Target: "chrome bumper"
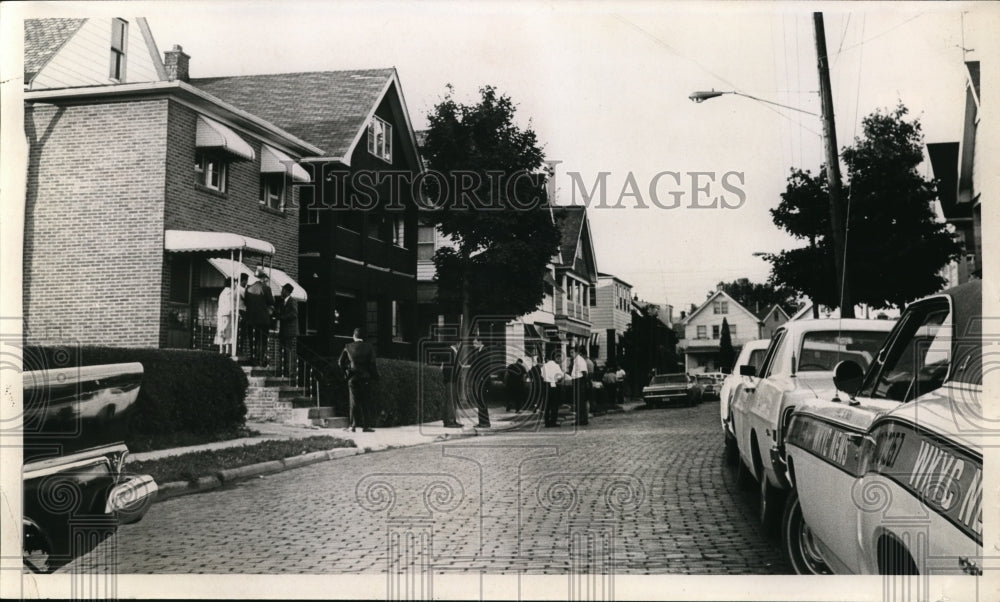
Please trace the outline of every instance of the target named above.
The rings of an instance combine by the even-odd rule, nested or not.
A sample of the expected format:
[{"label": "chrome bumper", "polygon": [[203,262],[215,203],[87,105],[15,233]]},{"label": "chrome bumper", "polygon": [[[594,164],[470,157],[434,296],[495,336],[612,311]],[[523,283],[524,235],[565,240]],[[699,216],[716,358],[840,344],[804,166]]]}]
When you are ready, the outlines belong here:
[{"label": "chrome bumper", "polygon": [[126,477],[109,491],[108,497],[104,511],[109,514],[113,513],[117,515],[121,524],[128,524],[140,521],[157,495],[158,488],[152,477],[148,475],[135,475]]}]

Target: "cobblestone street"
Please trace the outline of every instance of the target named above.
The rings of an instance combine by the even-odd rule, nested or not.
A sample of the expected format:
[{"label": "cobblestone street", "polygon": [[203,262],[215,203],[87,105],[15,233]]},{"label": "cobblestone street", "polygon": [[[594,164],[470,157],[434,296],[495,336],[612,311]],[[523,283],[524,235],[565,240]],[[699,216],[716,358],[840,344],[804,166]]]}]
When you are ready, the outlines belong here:
[{"label": "cobblestone street", "polygon": [[791,574],[774,540],[764,536],[758,525],[753,491],[740,490],[723,459],[717,402],[705,402],[696,407],[640,411],[597,417],[577,433],[571,427],[515,432],[362,455],[313,465],[214,491],[156,503],[140,523],[121,528],[117,537],[104,544],[118,546],[112,555],[100,549],[76,563],[92,567],[98,558],[117,557],[118,573],[379,573],[391,566],[422,563],[441,573],[468,572],[550,574],[611,569],[617,574]]}]

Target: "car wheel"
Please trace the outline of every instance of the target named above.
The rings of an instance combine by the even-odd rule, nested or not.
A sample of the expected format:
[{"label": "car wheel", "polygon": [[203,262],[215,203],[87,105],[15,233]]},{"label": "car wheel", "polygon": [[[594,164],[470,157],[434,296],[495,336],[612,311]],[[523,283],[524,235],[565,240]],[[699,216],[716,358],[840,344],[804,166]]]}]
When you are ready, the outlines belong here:
[{"label": "car wheel", "polygon": [[735,438],[726,430],[724,437],[725,437],[725,460],[728,465],[733,466],[739,461],[739,456],[737,444]]},{"label": "car wheel", "polygon": [[782,547],[790,563],[797,574],[810,575],[825,575],[833,573],[824,560],[819,548],[809,527],[805,522],[802,515],[797,493],[792,489],[786,501],[782,522]]},{"label": "car wheel", "polygon": [[767,532],[777,532],[781,518],[781,497],[782,491],[770,484],[762,468],[760,471],[758,484],[759,488],[759,520]]},{"label": "car wheel", "polygon": [[740,489],[749,489],[754,480],[752,472],[748,469],[746,465],[737,453],[737,466],[735,472],[735,484]]}]

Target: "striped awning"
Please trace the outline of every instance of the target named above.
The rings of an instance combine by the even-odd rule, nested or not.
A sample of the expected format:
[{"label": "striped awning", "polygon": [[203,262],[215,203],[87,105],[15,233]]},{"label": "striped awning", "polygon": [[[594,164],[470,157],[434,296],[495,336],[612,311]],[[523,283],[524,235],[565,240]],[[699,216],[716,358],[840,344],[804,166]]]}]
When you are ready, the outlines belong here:
[{"label": "striped awning", "polygon": [[247,160],[252,160],[256,157],[253,148],[234,131],[228,127],[212,119],[199,115],[197,120],[196,143],[196,148],[219,148],[236,157]]},{"label": "striped awning", "polygon": [[[224,258],[215,257],[207,260],[223,277],[230,279],[238,279],[241,274],[248,274],[248,285],[254,284],[257,280],[252,269],[240,262]],[[300,302],[306,302],[308,298],[307,291],[285,272],[276,268],[270,268],[270,275],[269,286],[274,296],[279,296],[282,288],[286,283],[292,285],[293,289],[290,297]]]},{"label": "striped awning", "polygon": [[599,343],[600,332],[592,332],[590,336],[590,346],[597,346]]},{"label": "striped awning", "polygon": [[261,173],[286,173],[292,177],[293,181],[300,182],[310,182],[311,180],[309,173],[287,154],[266,144],[262,146],[261,161]]},{"label": "striped awning", "polygon": [[276,252],[274,246],[269,242],[233,233],[174,230],[166,230],[164,234],[164,251],[176,252],[223,251],[244,251],[267,255],[272,255]]}]

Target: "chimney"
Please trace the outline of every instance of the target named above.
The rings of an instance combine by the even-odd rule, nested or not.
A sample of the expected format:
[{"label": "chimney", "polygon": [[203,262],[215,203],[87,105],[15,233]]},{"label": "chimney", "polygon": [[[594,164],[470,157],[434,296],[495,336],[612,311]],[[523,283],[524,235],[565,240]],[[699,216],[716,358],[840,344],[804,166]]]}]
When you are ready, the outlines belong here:
[{"label": "chimney", "polygon": [[165,57],[164,64],[166,71],[168,80],[173,81],[177,80],[189,82],[189,64],[190,56],[184,53],[180,45],[175,44],[172,50],[164,52]]}]

